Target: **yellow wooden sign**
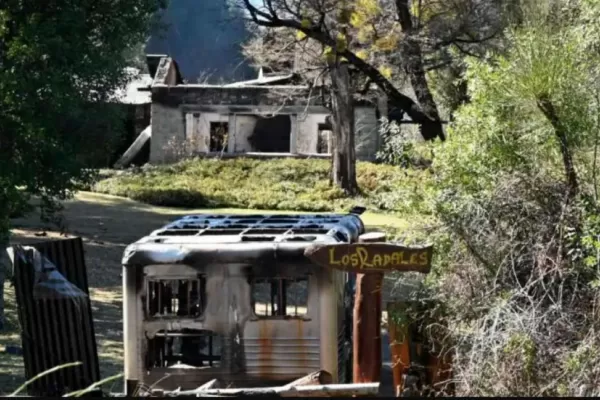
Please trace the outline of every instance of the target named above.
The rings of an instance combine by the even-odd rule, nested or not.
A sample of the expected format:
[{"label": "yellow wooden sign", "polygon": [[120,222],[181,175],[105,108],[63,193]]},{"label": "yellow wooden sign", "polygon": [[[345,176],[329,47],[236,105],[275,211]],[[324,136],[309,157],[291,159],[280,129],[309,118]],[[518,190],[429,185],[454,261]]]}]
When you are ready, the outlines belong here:
[{"label": "yellow wooden sign", "polygon": [[420,247],[410,247],[387,243],[359,243],[355,244],[317,245],[310,247],[305,251],[305,255],[314,262],[325,267],[338,269],[350,272],[366,273],[371,272],[402,271],[413,271],[425,273],[429,272],[431,267],[431,259],[433,250],[432,246]]}]

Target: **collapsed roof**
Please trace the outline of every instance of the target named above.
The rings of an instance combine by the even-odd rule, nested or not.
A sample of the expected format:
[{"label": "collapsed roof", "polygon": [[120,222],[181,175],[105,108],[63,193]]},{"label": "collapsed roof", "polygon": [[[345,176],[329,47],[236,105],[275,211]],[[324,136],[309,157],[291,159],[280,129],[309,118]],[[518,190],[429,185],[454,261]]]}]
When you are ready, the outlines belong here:
[{"label": "collapsed roof", "polygon": [[277,259],[303,259],[304,250],[310,245],[318,243],[354,243],[364,231],[364,224],[357,214],[325,214],[221,215],[213,215],[207,214],[185,216],[153,232],[129,246],[125,251],[122,265],[177,264],[192,264],[209,262],[222,263],[251,263],[267,261],[271,262]]}]

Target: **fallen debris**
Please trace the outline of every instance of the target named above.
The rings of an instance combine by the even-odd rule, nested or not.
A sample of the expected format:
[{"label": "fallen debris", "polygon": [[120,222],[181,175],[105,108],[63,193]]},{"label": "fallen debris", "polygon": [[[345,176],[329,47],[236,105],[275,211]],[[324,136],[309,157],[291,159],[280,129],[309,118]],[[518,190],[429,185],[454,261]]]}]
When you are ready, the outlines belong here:
[{"label": "fallen debris", "polygon": [[379,391],[379,382],[373,383],[345,384],[311,385],[288,385],[277,387],[255,388],[238,388],[216,389],[208,389],[203,386],[193,390],[164,392],[164,396],[187,396],[208,397],[220,396],[224,397],[231,396],[256,396],[273,395],[281,397],[338,397],[367,396],[376,395]]}]

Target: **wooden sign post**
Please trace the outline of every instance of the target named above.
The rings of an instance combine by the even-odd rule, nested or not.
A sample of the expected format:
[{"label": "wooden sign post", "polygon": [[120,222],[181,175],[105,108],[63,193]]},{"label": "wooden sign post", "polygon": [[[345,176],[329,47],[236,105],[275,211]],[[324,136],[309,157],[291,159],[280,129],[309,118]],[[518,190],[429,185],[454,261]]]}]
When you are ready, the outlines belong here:
[{"label": "wooden sign post", "polygon": [[357,273],[355,299],[353,333],[353,379],[354,383],[379,382],[382,363],[381,356],[381,314],[382,302],[381,289],[385,272],[396,271],[414,271],[428,274],[430,270],[433,250],[432,246],[419,247],[408,247],[395,244],[385,243],[385,233],[370,233],[361,236],[359,243],[349,244],[316,245],[307,249],[304,254],[313,262],[324,267]]}]

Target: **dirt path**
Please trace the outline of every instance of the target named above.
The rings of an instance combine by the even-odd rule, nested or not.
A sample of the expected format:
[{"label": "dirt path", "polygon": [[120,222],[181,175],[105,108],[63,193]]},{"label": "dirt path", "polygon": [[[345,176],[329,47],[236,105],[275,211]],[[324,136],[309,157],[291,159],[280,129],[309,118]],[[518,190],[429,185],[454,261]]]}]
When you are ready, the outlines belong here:
[{"label": "dirt path", "polygon": [[[75,199],[66,203],[64,213],[67,235],[63,236],[49,225],[45,226],[36,216],[14,220],[12,244],[21,244],[61,237],[79,236],[83,239],[85,247],[85,257],[91,294],[95,328],[101,367],[101,377],[108,377],[122,372],[122,360],[121,269],[120,263],[123,251],[126,246],[153,230],[182,215],[199,212],[231,212],[235,213],[256,212],[251,210],[188,210],[154,207],[117,197],[84,192],[77,195]],[[23,381],[23,363],[21,357],[4,353],[2,347],[9,345],[20,346],[20,342],[14,297],[14,292],[7,283],[6,288],[7,316],[9,320],[8,329],[0,333],[0,393],[5,393],[18,387]],[[368,215],[365,219],[368,225],[393,224],[397,226],[403,220],[388,216]]]}]

